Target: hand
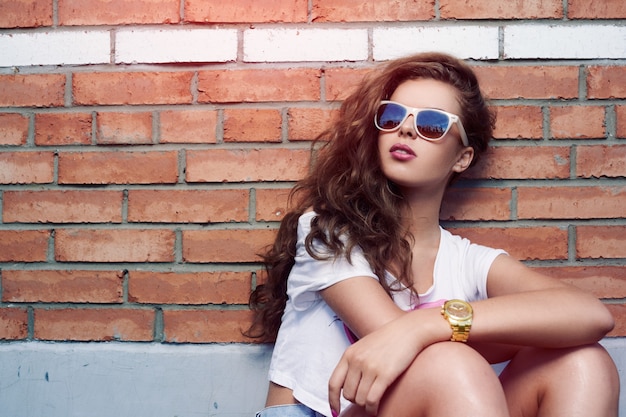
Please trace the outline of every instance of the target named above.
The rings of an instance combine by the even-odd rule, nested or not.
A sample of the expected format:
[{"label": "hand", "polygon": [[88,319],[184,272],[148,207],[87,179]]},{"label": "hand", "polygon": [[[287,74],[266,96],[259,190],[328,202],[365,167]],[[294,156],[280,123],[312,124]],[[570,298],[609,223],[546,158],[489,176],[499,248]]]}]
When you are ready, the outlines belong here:
[{"label": "hand", "polygon": [[[331,410],[340,413],[340,398],[342,391],[345,398],[350,401],[365,408],[366,412],[371,415],[377,414],[380,401],[388,387],[407,369],[422,349],[426,346],[419,336],[423,335],[424,327],[417,333],[414,313],[406,314],[364,337],[345,351],[329,380],[329,401]],[[442,320],[437,311],[438,320]]]}]

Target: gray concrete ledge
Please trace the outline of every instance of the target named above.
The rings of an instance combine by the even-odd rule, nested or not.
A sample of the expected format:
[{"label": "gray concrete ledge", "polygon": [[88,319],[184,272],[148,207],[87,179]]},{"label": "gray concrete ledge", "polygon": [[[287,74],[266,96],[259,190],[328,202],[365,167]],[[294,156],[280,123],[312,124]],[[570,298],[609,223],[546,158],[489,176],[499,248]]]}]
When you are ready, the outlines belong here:
[{"label": "gray concrete ledge", "polygon": [[[126,343],[59,343],[25,342],[0,344],[0,415],[10,417],[196,417],[200,416],[251,417],[263,405],[267,387],[266,373],[271,353],[271,346],[238,344],[184,345]],[[622,380],[626,382],[626,338],[610,338],[602,342],[616,361]],[[622,392],[620,416],[626,417],[626,399]]]},{"label": "gray concrete ledge", "polygon": [[210,416],[251,417],[264,404],[267,387],[266,374],[271,352],[268,346],[236,344],[228,345],[176,345],[125,343],[55,343],[27,342],[21,343],[0,344],[0,415],[7,417],[186,417]]}]

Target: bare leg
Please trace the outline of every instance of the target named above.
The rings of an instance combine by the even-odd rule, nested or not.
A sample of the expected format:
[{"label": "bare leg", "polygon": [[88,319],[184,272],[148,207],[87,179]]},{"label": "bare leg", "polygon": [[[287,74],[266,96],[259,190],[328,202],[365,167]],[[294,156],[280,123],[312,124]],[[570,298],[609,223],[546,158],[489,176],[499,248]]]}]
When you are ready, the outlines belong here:
[{"label": "bare leg", "polygon": [[526,348],[521,350],[502,373],[501,378],[511,417],[618,417],[619,376],[612,360],[606,351],[598,344],[566,349],[546,349]]},{"label": "bare leg", "polygon": [[454,342],[444,342],[432,345],[420,353],[408,370],[392,385],[384,397],[379,410],[379,417],[391,417],[462,416],[501,417],[508,416],[506,400],[500,382],[491,367],[478,352],[466,345]]}]

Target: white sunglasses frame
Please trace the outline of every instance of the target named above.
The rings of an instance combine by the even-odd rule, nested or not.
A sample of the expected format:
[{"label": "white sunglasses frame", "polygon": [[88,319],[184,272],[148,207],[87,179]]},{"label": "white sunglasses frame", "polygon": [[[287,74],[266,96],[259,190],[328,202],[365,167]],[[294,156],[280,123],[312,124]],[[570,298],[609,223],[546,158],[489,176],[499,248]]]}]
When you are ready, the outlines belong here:
[{"label": "white sunglasses frame", "polygon": [[[389,100],[382,100],[379,105],[380,106],[386,104],[395,104],[405,109],[407,113],[397,127],[390,129],[383,129],[378,124],[377,119],[378,109],[374,117],[374,123],[378,130],[385,132],[391,132],[399,129],[405,122],[409,115],[412,115],[414,120],[414,127],[417,134],[423,139],[431,142],[441,140],[450,131],[452,124],[456,123],[458,128],[461,140],[464,146],[469,146],[468,138],[459,116],[439,109],[427,108],[415,108],[404,105],[404,104]],[[418,131],[416,123],[417,121],[417,114],[425,110],[429,110],[444,114],[448,117],[451,123],[449,123],[447,128],[440,138],[434,139],[426,137]]]}]

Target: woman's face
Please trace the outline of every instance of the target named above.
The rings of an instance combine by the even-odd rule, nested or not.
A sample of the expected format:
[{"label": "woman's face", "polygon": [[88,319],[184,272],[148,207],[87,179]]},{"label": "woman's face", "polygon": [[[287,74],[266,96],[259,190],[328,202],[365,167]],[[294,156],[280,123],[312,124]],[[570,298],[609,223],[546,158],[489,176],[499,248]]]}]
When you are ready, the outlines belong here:
[{"label": "woman's face", "polygon": [[[473,154],[472,148],[463,147],[456,122],[443,138],[435,142],[423,139],[416,133],[413,115],[409,115],[402,125],[396,130],[389,132],[379,132],[378,146],[383,172],[387,177],[405,191],[415,188],[434,187],[446,187],[449,179],[453,172],[460,172],[467,168]],[[461,109],[457,99],[457,93],[455,88],[443,82],[431,79],[415,79],[402,82],[389,99],[409,107],[424,109],[430,108],[442,110],[460,116]],[[468,157],[463,155],[468,152],[471,154],[466,165],[458,160]]]}]

